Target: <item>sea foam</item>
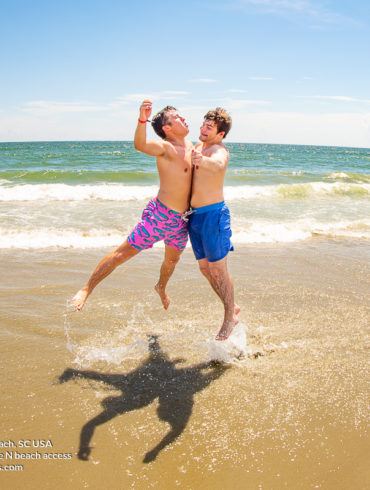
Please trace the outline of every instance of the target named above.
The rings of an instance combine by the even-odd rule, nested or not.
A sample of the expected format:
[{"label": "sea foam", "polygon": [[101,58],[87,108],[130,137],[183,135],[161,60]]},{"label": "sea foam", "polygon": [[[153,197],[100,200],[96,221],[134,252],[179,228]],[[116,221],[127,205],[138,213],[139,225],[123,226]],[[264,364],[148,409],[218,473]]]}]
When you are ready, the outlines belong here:
[{"label": "sea foam", "polygon": [[[273,223],[264,220],[248,222],[243,225],[233,229],[232,241],[234,245],[239,244],[268,243],[289,243],[307,239],[317,235],[329,237],[342,238],[370,239],[370,220],[339,221],[335,223],[316,222],[309,219],[298,222],[277,222]],[[121,244],[128,234],[114,229],[92,229],[88,231],[83,231],[79,229],[62,229],[50,228],[10,229],[0,228],[0,249],[43,249],[52,247],[61,248],[81,249],[112,248]],[[153,246],[160,248],[165,247],[162,240]],[[189,241],[186,247],[190,247]]]},{"label": "sea foam", "polygon": [[[121,184],[72,185],[62,184],[24,184],[10,186],[0,185],[0,201],[6,202],[15,201],[96,201],[100,200],[109,201],[130,201],[147,200],[158,194],[158,186],[132,186]],[[274,198],[281,199],[300,199],[310,197],[315,197],[343,195],[364,196],[370,195],[370,183],[328,182],[314,182],[310,183],[301,183],[258,186],[249,185],[237,186],[226,186],[224,192],[226,202],[237,200],[254,200]]]}]

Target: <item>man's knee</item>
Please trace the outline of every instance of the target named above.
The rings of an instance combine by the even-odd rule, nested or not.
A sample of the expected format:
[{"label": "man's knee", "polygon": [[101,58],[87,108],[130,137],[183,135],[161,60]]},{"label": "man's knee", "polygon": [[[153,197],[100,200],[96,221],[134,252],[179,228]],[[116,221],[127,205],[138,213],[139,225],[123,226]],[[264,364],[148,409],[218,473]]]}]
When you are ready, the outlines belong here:
[{"label": "man's knee", "polygon": [[210,274],[213,280],[219,281],[222,276],[222,272],[220,270],[216,268],[212,268],[211,270],[210,268]]},{"label": "man's knee", "polygon": [[199,262],[199,267],[200,271],[204,276],[208,278],[210,274],[210,272],[208,262]]},{"label": "man's knee", "polygon": [[168,266],[173,267],[179,262],[180,258],[180,254],[172,255],[169,257],[165,257],[164,261]]},{"label": "man's knee", "polygon": [[227,276],[227,271],[226,267],[224,263],[210,263],[209,268],[209,272],[212,278],[213,279],[217,281],[221,280]]},{"label": "man's knee", "polygon": [[124,244],[115,250],[112,254],[115,265],[119,265],[121,264],[130,258],[138,254],[139,250],[136,249],[130,245],[126,242]]}]

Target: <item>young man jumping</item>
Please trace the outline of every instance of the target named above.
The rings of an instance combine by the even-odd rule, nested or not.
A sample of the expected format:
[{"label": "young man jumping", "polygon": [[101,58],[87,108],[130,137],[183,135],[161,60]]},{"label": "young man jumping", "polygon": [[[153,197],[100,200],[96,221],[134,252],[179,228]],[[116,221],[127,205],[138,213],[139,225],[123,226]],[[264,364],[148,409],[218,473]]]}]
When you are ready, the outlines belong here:
[{"label": "young man jumping", "polygon": [[224,306],[224,319],[220,330],[216,336],[216,340],[226,340],[238,322],[237,315],[241,309],[234,302],[234,290],[232,281],[227,269],[227,255],[233,248],[230,238],[232,233],[230,227],[230,213],[224,201],[223,191],[224,179],[229,160],[229,153],[222,141],[228,133],[232,123],[230,115],[223,108],[217,108],[205,114],[203,124],[200,129],[199,141],[192,154],[193,178],[191,205],[193,212],[189,219],[189,234],[195,256],[198,261],[201,273],[208,279],[211,286],[221,300]]},{"label": "young man jumping", "polygon": [[86,285],[76,293],[72,301],[74,307],[80,311],[83,307],[88,297],[96,286],[118,266],[135,256],[142,250],[152,247],[157,241],[164,240],[165,246],[165,255],[160,271],[160,276],[155,288],[161,299],[164,309],[168,308],[170,299],[166,293],[166,286],[185,247],[188,239],[188,230],[187,223],[183,218],[183,214],[189,207],[191,180],[191,153],[193,146],[191,142],[184,140],[189,131],[184,118],[180,116],[174,107],[168,106],[153,117],[152,125],[157,135],[161,137],[163,141],[151,141],[146,139],[146,124],[152,112],[152,104],[150,100],[144,100],[140,107],[140,113],[135,134],[134,145],[136,149],[148,155],[156,157],[160,183],[159,191],[156,198],[150,201],[142,213],[142,218],[125,241],[114,251],[102,259],[95,269]]}]

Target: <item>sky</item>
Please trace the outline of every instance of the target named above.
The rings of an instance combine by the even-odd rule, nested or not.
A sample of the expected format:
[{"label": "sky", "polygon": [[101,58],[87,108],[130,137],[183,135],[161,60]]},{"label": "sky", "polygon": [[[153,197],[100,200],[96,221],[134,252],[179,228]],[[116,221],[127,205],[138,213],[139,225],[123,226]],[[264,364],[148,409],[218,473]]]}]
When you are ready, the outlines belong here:
[{"label": "sky", "polygon": [[[190,127],[189,139],[196,141],[204,113],[220,105],[231,113],[233,126],[227,138],[229,142],[325,145],[370,148],[370,1],[363,0],[190,0],[186,2],[143,0],[137,2],[122,0],[0,0],[0,141],[133,140],[140,104],[145,97],[153,100],[153,113],[168,105],[174,105],[186,119]],[[148,137],[157,138],[149,127]]]}]

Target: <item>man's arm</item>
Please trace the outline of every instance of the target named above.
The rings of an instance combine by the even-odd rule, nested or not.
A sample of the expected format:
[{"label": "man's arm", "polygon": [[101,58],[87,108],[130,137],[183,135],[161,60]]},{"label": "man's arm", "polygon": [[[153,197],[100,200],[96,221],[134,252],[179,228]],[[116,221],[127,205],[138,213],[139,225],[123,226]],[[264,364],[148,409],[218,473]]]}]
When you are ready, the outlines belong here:
[{"label": "man's arm", "polygon": [[212,152],[211,156],[205,156],[198,150],[194,150],[192,154],[192,162],[196,169],[200,165],[204,168],[212,172],[218,172],[223,170],[227,167],[229,158],[227,149],[223,147],[219,147]]},{"label": "man's arm", "polygon": [[140,108],[140,112],[139,119],[135,133],[134,142],[134,148],[148,155],[157,157],[163,155],[165,152],[165,142],[159,141],[147,141],[146,136],[146,122],[149,118],[151,114],[152,110],[152,104],[150,100],[144,100]]}]

